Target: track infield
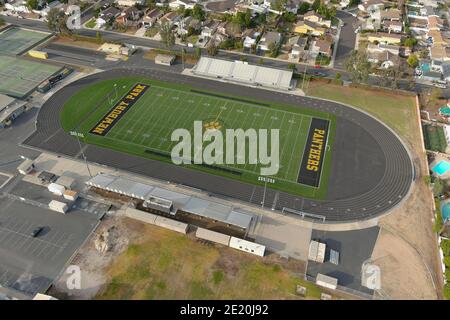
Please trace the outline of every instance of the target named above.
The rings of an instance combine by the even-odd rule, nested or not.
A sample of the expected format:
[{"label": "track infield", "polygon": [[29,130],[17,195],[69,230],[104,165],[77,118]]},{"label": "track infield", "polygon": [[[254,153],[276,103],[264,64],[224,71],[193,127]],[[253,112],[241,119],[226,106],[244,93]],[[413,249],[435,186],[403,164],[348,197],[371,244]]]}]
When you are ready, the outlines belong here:
[{"label": "track infield", "polygon": [[[81,90],[73,95],[66,103],[61,114],[61,123],[64,130],[88,143],[139,156],[172,163],[170,152],[177,142],[171,141],[172,131],[180,128],[187,129],[193,138],[194,121],[202,121],[203,126],[210,125],[219,130],[232,129],[279,129],[280,143],[279,151],[280,165],[276,175],[262,179],[260,175],[261,164],[250,164],[246,155],[244,164],[209,165],[182,165],[187,167],[259,185],[270,184],[271,188],[315,199],[322,199],[326,197],[336,117],[328,113],[286,105],[270,103],[243,98],[155,80],[134,77],[101,81]],[[314,131],[314,123],[327,123],[321,151],[320,166],[306,179],[301,179],[314,145],[311,138]],[[127,95],[138,86],[146,87],[128,107],[117,109],[122,101],[128,102]],[[243,153],[235,150],[236,163]],[[109,116],[112,112],[116,114],[113,119]],[[245,154],[248,155],[248,144]]]}]

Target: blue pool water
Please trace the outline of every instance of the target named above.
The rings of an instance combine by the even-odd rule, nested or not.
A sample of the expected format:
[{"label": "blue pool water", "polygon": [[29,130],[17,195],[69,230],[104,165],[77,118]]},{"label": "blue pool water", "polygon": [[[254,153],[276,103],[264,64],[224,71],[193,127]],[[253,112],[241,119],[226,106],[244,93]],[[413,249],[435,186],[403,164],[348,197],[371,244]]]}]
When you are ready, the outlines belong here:
[{"label": "blue pool water", "polygon": [[421,67],[424,72],[428,72],[430,71],[430,67],[429,63],[423,63],[421,66]]},{"label": "blue pool water", "polygon": [[450,163],[444,160],[442,160],[432,168],[432,171],[440,175],[442,175],[446,173],[446,172],[450,170]]},{"label": "blue pool water", "polygon": [[441,209],[443,221],[444,222],[448,219],[450,219],[450,203],[447,203],[443,205]]}]

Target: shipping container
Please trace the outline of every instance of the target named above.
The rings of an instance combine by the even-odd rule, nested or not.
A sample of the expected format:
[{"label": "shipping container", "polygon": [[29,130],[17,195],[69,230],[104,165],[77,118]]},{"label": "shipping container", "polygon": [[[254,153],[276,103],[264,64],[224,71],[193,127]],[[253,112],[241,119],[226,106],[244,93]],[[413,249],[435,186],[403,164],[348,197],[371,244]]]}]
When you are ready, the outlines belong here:
[{"label": "shipping container", "polygon": [[259,256],[263,257],[265,252],[265,246],[256,243],[241,239],[233,237],[230,237],[229,247],[233,248],[249,253]]},{"label": "shipping container", "polygon": [[171,230],[185,234],[187,233],[188,226],[189,225],[178,221],[162,217],[163,216],[158,216],[155,221],[155,225]]},{"label": "shipping container", "polygon": [[316,277],[316,284],[320,286],[328,288],[334,290],[337,288],[338,280],[338,279],[322,274],[318,273]]},{"label": "shipping container", "polygon": [[197,238],[217,243],[227,246],[229,245],[230,240],[231,236],[217,232],[202,228],[197,228],[196,234],[195,234]]},{"label": "shipping container", "polygon": [[50,210],[51,210],[62,213],[66,213],[68,209],[68,207],[66,203],[54,200],[52,200],[49,204],[49,206]]},{"label": "shipping container", "polygon": [[63,194],[66,188],[64,186],[54,183],[50,183],[48,186],[48,190],[52,193],[59,196],[63,196]]},{"label": "shipping container", "polygon": [[145,211],[140,210],[129,207],[127,207],[125,211],[125,216],[129,217],[129,218],[137,220],[154,225],[155,221],[158,216]]}]

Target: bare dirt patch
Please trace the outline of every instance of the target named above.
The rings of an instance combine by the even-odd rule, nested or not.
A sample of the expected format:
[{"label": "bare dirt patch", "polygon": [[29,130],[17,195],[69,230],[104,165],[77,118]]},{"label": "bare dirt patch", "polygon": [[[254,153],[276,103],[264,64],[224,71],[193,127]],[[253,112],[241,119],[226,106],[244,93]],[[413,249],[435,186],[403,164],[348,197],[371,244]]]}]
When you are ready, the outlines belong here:
[{"label": "bare dirt patch", "polygon": [[372,114],[392,128],[398,133],[409,150],[415,167],[416,179],[413,185],[409,199],[384,217],[380,218],[379,224],[381,228],[380,234],[374,249],[373,258],[378,261],[382,274],[382,292],[386,293],[389,298],[398,299],[406,298],[411,299],[434,299],[442,297],[442,273],[439,260],[436,234],[432,231],[434,211],[432,194],[424,179],[428,172],[425,153],[422,147],[422,139],[414,97],[408,97],[389,92],[359,88],[345,87],[335,85],[317,86],[312,82],[308,94],[315,96],[340,101],[360,108]]}]

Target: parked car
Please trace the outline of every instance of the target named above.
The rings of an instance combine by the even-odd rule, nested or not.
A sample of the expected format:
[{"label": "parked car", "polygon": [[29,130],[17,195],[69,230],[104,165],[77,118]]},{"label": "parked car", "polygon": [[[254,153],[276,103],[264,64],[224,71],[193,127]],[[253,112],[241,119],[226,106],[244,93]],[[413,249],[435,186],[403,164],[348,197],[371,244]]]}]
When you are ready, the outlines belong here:
[{"label": "parked car", "polygon": [[439,81],[433,82],[433,86],[443,89],[446,89],[447,88],[447,84],[446,81],[440,80],[442,81]]},{"label": "parked car", "polygon": [[41,227],[35,227],[37,228],[33,229],[30,235],[33,237],[37,237],[42,231],[45,228]]}]

